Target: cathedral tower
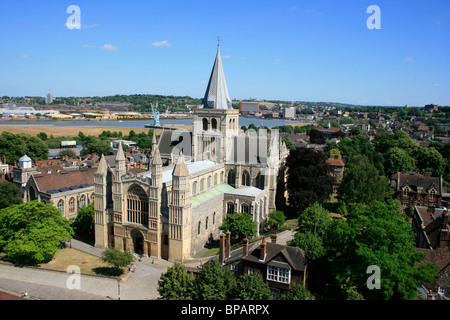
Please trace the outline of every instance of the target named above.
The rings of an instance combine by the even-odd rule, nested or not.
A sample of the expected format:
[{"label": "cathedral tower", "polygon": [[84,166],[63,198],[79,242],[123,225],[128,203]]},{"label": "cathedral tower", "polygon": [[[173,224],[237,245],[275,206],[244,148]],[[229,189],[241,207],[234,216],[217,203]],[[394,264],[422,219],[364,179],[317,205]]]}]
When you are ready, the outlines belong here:
[{"label": "cathedral tower", "polygon": [[191,239],[191,204],[189,200],[190,193],[189,189],[188,178],[189,173],[182,153],[181,151],[173,170],[172,177],[172,188],[169,207],[169,261],[178,261],[182,262],[190,257],[191,249],[190,243]]},{"label": "cathedral tower", "polygon": [[193,161],[210,160],[217,162],[224,162],[227,151],[230,144],[231,137],[239,131],[239,110],[232,109],[232,103],[229,96],[222,64],[220,53],[220,46],[218,46],[216,57],[205,94],[202,108],[194,110],[193,123],[193,139],[192,143]]}]

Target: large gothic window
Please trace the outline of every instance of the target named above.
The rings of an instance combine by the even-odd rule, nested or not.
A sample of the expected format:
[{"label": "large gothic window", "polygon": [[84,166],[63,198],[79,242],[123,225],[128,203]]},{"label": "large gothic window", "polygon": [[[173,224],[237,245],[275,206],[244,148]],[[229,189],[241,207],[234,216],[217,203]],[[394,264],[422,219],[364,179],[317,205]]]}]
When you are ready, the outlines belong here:
[{"label": "large gothic window", "polygon": [[127,221],[131,223],[141,224],[147,226],[148,226],[148,221],[149,207],[148,198],[146,193],[141,187],[137,185],[133,185],[128,191],[126,196],[127,202]]}]

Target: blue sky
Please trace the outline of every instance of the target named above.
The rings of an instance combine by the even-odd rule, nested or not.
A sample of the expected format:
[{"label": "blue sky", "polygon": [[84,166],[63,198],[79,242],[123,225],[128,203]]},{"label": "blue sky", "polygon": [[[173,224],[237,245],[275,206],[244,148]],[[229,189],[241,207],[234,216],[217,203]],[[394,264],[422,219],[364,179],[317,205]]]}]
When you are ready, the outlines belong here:
[{"label": "blue sky", "polygon": [[[3,0],[0,13],[0,95],[17,96],[45,96],[49,91],[55,96],[101,96],[119,94],[145,94],[186,95],[199,98],[203,96],[216,54],[217,36],[221,37],[221,55],[231,99],[270,99],[337,102],[368,105],[402,105],[421,106],[431,103],[450,106],[450,1],[444,0],[389,0],[310,0],[306,1],[200,0],[134,0],[129,1],[97,0],[7,1]],[[71,30],[64,24],[71,15],[66,12],[69,5],[78,5],[81,11],[81,30]],[[369,30],[365,24],[371,14],[366,12],[369,5],[377,5],[381,10],[381,29]]]}]

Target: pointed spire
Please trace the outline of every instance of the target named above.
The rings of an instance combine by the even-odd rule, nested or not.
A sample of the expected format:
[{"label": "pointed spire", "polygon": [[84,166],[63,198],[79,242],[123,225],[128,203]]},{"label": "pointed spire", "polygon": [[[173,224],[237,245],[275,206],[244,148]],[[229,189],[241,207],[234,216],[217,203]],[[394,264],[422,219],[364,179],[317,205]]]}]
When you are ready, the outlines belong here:
[{"label": "pointed spire", "polygon": [[220,44],[218,44],[217,49],[217,53],[214,65],[203,101],[203,107],[213,109],[232,109],[231,100],[229,96],[222,64],[220,53]]},{"label": "pointed spire", "polygon": [[184,160],[184,156],[182,150],[180,150],[180,153],[176,162],[173,172],[173,176],[187,176],[188,174],[188,170],[186,164]]},{"label": "pointed spire", "polygon": [[116,155],[116,159],[114,160],[119,161],[126,161],[125,155],[124,154],[122,146],[122,143],[119,143],[118,151]]},{"label": "pointed spire", "polygon": [[106,160],[104,155],[102,154],[101,158],[99,162],[97,173],[99,174],[106,175],[107,173],[107,169],[108,169]]}]

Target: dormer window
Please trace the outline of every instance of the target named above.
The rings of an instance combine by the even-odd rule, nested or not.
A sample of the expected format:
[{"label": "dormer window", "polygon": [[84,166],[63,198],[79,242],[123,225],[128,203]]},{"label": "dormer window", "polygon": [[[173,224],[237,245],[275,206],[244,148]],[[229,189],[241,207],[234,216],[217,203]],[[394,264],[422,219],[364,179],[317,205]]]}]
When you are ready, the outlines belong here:
[{"label": "dormer window", "polygon": [[403,196],[408,197],[410,192],[410,188],[408,187],[404,187],[403,190]]},{"label": "dormer window", "polygon": [[435,199],[436,195],[436,191],[435,189],[431,189],[429,192],[429,200],[432,201]]}]

